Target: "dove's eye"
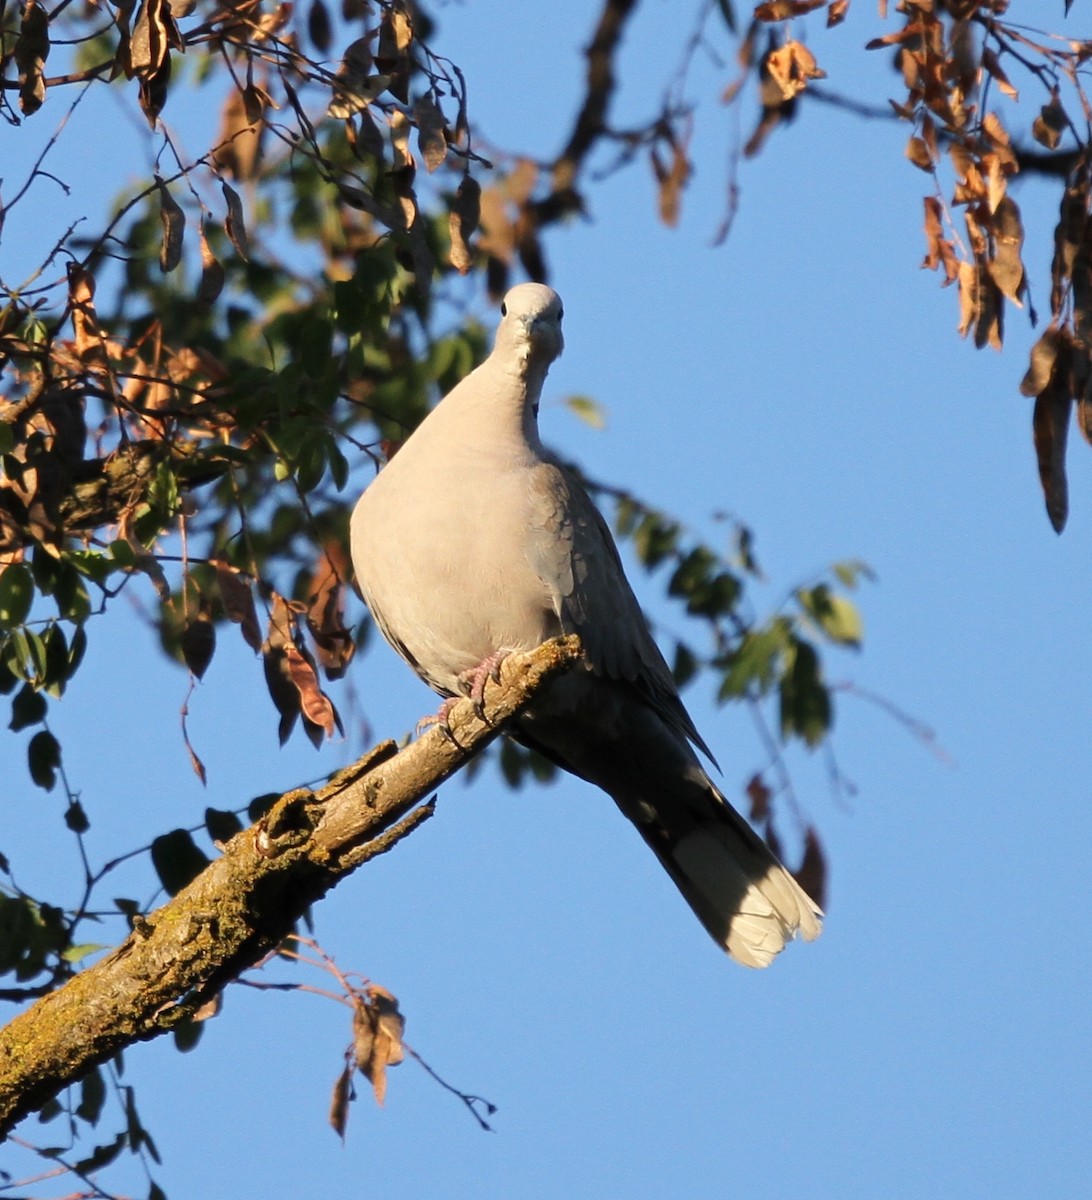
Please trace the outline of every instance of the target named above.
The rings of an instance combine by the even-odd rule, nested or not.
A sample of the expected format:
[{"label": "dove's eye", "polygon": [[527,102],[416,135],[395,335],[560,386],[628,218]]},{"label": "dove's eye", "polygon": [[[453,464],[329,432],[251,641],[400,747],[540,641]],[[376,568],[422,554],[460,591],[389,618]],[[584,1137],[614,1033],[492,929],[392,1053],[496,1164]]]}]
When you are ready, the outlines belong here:
[{"label": "dove's eye", "polygon": [[503,317],[507,315],[507,304],[502,302],[501,309],[500,307],[500,312]]}]

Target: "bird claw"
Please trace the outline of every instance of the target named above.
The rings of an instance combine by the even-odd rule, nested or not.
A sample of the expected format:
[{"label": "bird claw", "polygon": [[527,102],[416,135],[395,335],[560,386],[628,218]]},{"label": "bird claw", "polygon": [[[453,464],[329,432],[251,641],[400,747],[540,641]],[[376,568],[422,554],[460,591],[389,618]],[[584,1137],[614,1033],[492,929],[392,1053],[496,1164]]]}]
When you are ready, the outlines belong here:
[{"label": "bird claw", "polygon": [[484,708],[484,693],[487,680],[499,683],[501,666],[508,653],[499,651],[490,655],[475,667],[464,672],[458,676],[458,683],[463,695],[445,699],[437,713],[422,717],[417,724],[416,732],[419,736],[427,727],[436,726],[447,740],[456,742],[450,723],[450,715],[456,704],[464,697],[471,700],[476,715],[484,722],[486,718]]},{"label": "bird claw", "polygon": [[423,731],[432,726],[436,726],[443,737],[454,744],[455,740],[450,723],[450,714],[454,707],[459,701],[459,697],[449,697],[443,701],[437,713],[424,716],[418,722],[415,731],[419,737]]},{"label": "bird claw", "polygon": [[488,656],[476,667],[462,673],[459,677],[459,682],[465,695],[471,700],[476,714],[480,720],[485,720],[484,703],[484,693],[487,680],[499,683],[501,665],[507,656],[507,652],[497,651]]}]

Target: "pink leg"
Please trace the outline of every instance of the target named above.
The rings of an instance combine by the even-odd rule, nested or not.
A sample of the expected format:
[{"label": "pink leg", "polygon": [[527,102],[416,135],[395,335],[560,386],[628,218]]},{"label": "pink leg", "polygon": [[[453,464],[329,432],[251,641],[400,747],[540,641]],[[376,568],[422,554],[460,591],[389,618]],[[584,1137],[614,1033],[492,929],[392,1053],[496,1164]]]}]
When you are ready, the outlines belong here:
[{"label": "pink leg", "polygon": [[491,679],[495,684],[500,678],[500,667],[507,655],[505,651],[496,651],[486,658],[476,667],[459,675],[459,682],[464,692],[472,701],[480,718],[484,716],[483,710],[484,692],[487,680]]},{"label": "pink leg", "polygon": [[[499,651],[490,655],[475,667],[460,674],[457,681],[465,696],[470,698],[479,717],[484,719],[484,693],[486,682],[491,679],[495,682],[499,682],[500,667],[509,652]],[[424,717],[418,722],[417,729],[418,734],[427,726],[438,725],[446,736],[451,736],[450,723],[450,715],[452,710],[462,697],[452,697],[444,700],[436,714]]]}]

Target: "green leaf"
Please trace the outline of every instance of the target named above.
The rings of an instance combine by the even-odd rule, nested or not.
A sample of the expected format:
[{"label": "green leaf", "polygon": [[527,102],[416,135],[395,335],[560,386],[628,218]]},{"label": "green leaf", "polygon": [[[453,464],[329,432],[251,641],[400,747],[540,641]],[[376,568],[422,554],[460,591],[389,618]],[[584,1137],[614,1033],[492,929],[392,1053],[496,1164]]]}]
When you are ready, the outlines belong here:
[{"label": "green leaf", "polygon": [[166,1193],[153,1181],[151,1181],[148,1194],[147,1200],[168,1200]]},{"label": "green leaf", "polygon": [[272,808],[276,801],[280,799],[280,793],[273,792],[260,795],[251,800],[247,808],[247,817],[252,824],[265,816]]},{"label": "green leaf", "polygon": [[45,650],[45,668],[42,681],[44,689],[55,699],[60,698],[63,693],[69,673],[69,646],[63,629],[58,622],[52,622],[42,636]]},{"label": "green leaf", "polygon": [[118,909],[131,923],[135,917],[142,915],[142,906],[135,900],[130,898],[120,897],[114,897],[113,902]]},{"label": "green leaf", "polygon": [[73,1169],[76,1173],[84,1175],[99,1170],[113,1162],[120,1154],[127,1144],[126,1132],[122,1132],[110,1143],[95,1148],[91,1154],[74,1164]]},{"label": "green leaf", "polygon": [[106,1088],[104,1079],[100,1068],[95,1067],[80,1080],[80,1102],[75,1111],[76,1116],[93,1126],[98,1123],[106,1097]]},{"label": "green leaf", "polygon": [[0,573],[0,626],[11,628],[22,625],[28,616],[35,591],[33,577],[29,567],[23,563],[16,563],[4,567]]},{"label": "green leaf", "polygon": [[789,643],[790,636],[788,622],[782,617],[774,619],[766,629],[748,630],[730,658],[718,695],[722,701],[732,697],[745,695],[753,685],[762,695],[767,692],[777,677],[779,662]]},{"label": "green leaf", "polygon": [[87,589],[78,570],[72,563],[61,563],[54,589],[54,596],[61,616],[80,625],[91,613],[91,605]]},{"label": "green leaf", "polygon": [[231,811],[208,807],[205,811],[205,827],[211,839],[215,842],[225,842],[242,830],[243,825],[237,814]]},{"label": "green leaf", "polygon": [[32,781],[38,786],[48,791],[55,786],[57,774],[61,759],[61,751],[60,744],[51,732],[44,730],[35,734],[28,746],[28,764]]},{"label": "green leaf", "polygon": [[22,680],[22,675],[14,670],[9,660],[9,652],[14,653],[10,638],[1,638],[0,643],[0,694],[7,695],[11,693]]},{"label": "green leaf", "polygon": [[7,421],[0,421],[0,455],[5,455],[11,453],[15,444],[15,440],[14,431],[11,423]]},{"label": "green leaf", "polygon": [[81,575],[98,584],[103,584],[120,568],[112,553],[87,550],[68,550],[64,556],[64,565],[71,566]]},{"label": "green leaf", "polygon": [[119,567],[130,570],[136,567],[137,561],[137,554],[133,545],[126,539],[117,539],[111,543],[108,549],[108,553]]},{"label": "green leaf", "polygon": [[673,675],[677,688],[682,689],[694,677],[698,669],[697,659],[688,646],[681,642],[677,642],[674,662],[672,668]]},{"label": "green leaf", "polygon": [[151,846],[151,855],[154,868],[164,888],[169,895],[175,895],[201,873],[209,863],[209,859],[197,846],[189,832],[183,829],[176,829],[154,839]]},{"label": "green leaf", "polygon": [[187,1053],[196,1048],[203,1032],[204,1022],[192,1021],[180,1021],[172,1030],[176,1049],[182,1053]]},{"label": "green leaf", "polygon": [[830,641],[853,647],[859,647],[862,636],[862,624],[859,612],[855,605],[846,598],[832,592],[827,585],[822,584],[810,589],[800,589],[796,595],[803,609]]},{"label": "green leaf", "polygon": [[848,588],[855,588],[860,578],[870,581],[875,580],[875,575],[870,566],[862,560],[852,559],[854,560],[845,560],[834,564],[832,569],[837,578]]},{"label": "green leaf", "polygon": [[69,644],[67,672],[67,678],[71,679],[82,662],[87,646],[87,636],[83,624],[76,626]]},{"label": "green leaf", "polygon": [[12,718],[8,728],[15,732],[41,722],[47,714],[47,702],[44,696],[30,684],[26,682],[12,701]]},{"label": "green leaf", "polygon": [[822,682],[818,655],[809,642],[793,638],[788,667],[780,682],[780,708],[782,736],[787,739],[796,735],[813,747],[819,744],[829,731],[832,721],[832,709],[829,691]]},{"label": "green leaf", "polygon": [[151,1136],[141,1122],[136,1109],[134,1088],[127,1086],[124,1090],[125,1098],[125,1109],[128,1139],[130,1148],[134,1153],[138,1152],[142,1146],[147,1148],[148,1152],[156,1163],[160,1163],[160,1157]]},{"label": "green leaf", "polygon": [[65,811],[64,820],[67,827],[73,832],[80,834],[86,833],[90,827],[90,822],[82,803],[78,800],[72,800]]},{"label": "green leaf", "polygon": [[346,487],[350,469],[348,461],[336,443],[331,442],[328,448],[330,474],[336,489],[340,492]]},{"label": "green leaf", "polygon": [[61,958],[65,961],[74,965],[93,954],[109,948],[107,944],[93,943],[81,943],[68,946],[61,952]]},{"label": "green leaf", "polygon": [[597,402],[589,397],[582,395],[572,395],[565,398],[564,404],[572,413],[592,428],[599,430],[605,429],[607,423],[605,409]]},{"label": "green leaf", "polygon": [[666,520],[658,514],[648,513],[639,524],[633,536],[634,545],[641,560],[648,569],[652,570],[671,554],[675,550],[678,538],[679,528],[674,522]]}]

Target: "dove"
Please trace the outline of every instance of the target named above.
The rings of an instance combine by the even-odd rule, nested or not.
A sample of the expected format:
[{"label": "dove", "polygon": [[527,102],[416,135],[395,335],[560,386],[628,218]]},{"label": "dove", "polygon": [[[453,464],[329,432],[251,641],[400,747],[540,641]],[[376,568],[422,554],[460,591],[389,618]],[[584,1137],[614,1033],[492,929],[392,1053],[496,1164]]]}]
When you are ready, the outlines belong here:
[{"label": "dove", "polygon": [[822,912],[710,779],[696,751],[716,763],[688,714],[629,583],[608,525],[578,480],[545,449],[538,431],[539,402],[548,370],[563,349],[561,298],[544,284],[517,285],[505,295],[492,353],[437,404],[365,489],[350,519],[351,554],[358,584],[376,624],[392,647],[431,689],[450,700],[469,694],[480,702],[484,682],[508,653],[529,651],[559,634],[577,634],[583,646],[583,661],[542,690],[506,732],[560,767],[604,790],[635,826],[713,939],[741,964],[764,968],[797,933],[808,941],[819,935]]}]

